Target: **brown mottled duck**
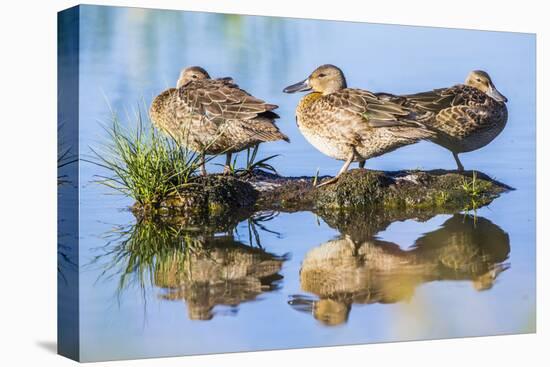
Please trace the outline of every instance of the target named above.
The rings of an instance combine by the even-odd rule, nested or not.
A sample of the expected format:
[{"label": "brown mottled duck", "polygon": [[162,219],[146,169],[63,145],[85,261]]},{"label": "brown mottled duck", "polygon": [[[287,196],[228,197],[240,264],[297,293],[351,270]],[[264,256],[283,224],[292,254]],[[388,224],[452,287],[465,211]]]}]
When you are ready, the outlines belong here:
[{"label": "brown mottled duck", "polygon": [[379,97],[404,105],[422,113],[430,113],[433,117],[422,120],[426,126],[436,132],[431,141],[451,151],[456,162],[459,171],[463,172],[464,168],[457,154],[473,151],[484,147],[496,138],[503,130],[507,122],[508,114],[506,105],[507,99],[496,88],[489,75],[484,71],[476,70],[469,73],[464,84],[460,84],[447,88],[443,88],[421,93],[401,96],[394,96],[381,93]]},{"label": "brown mottled duck", "polygon": [[264,142],[282,140],[289,142],[288,137],[281,132],[274,122],[279,116],[273,112],[279,106],[264,102],[238,87],[231,78],[211,79],[208,73],[203,68],[195,66],[186,68],[181,72],[176,88],[171,88],[163,92],[153,100],[150,110],[151,121],[158,129],[172,137],[180,144],[202,155],[201,169],[202,175],[206,174],[204,155],[226,154],[226,162],[223,173],[229,173],[232,153],[238,152]]},{"label": "brown mottled duck", "polygon": [[323,182],[320,186],[335,182],[349,167],[352,162],[359,162],[359,166],[363,167],[367,159],[385,154],[403,146],[415,143],[432,135],[416,118],[407,107],[380,98],[366,90],[348,88],[344,74],[338,67],[331,65],[322,65],[315,70],[304,80],[284,89],[287,94],[302,91],[312,91],[300,100],[296,110],[297,125],[304,136],[312,145],[323,153],[335,159],[345,161],[340,171],[333,179]]}]

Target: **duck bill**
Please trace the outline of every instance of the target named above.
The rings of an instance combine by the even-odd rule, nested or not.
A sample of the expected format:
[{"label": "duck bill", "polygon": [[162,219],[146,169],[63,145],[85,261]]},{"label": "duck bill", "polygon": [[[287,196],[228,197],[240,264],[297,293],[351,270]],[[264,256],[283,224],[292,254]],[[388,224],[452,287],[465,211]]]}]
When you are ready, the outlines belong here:
[{"label": "duck bill", "polygon": [[285,93],[294,93],[298,92],[311,90],[311,88],[308,82],[308,79],[304,79],[304,80],[294,84],[287,87],[282,91]]},{"label": "duck bill", "polygon": [[506,102],[508,101],[506,97],[499,92],[494,85],[491,85],[488,90],[487,93],[488,96],[499,102]]}]

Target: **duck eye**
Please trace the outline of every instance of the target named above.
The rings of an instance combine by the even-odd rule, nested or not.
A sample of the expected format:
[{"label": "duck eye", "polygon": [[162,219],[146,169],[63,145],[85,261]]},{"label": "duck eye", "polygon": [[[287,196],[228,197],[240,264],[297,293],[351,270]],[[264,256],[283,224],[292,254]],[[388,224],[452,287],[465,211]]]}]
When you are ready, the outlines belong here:
[{"label": "duck eye", "polygon": [[322,73],[321,73],[317,76],[321,78],[326,76],[326,74]]},{"label": "duck eye", "polygon": [[481,82],[481,79],[480,78],[476,78],[476,79],[477,82]]},{"label": "duck eye", "polygon": [[196,79],[198,77],[195,75],[191,75],[193,76],[191,77]]}]

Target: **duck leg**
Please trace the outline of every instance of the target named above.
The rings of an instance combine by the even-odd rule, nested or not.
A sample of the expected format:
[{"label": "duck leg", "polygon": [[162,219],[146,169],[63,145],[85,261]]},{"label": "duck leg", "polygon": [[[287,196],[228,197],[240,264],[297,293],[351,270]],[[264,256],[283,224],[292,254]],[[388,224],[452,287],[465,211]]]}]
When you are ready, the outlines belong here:
[{"label": "duck leg", "polygon": [[358,164],[359,168],[364,168],[365,166],[366,161],[364,160],[361,161],[360,160]]},{"label": "duck leg", "polygon": [[231,161],[232,153],[226,153],[226,160],[223,173],[225,175],[230,175],[231,173]]},{"label": "duck leg", "polygon": [[456,162],[458,171],[460,172],[464,171],[464,168],[458,156],[458,153],[452,152],[453,156]]},{"label": "duck leg", "polygon": [[201,154],[200,161],[200,171],[202,176],[206,176],[207,174],[206,168],[205,165],[205,155],[203,154]]},{"label": "duck leg", "polygon": [[317,185],[317,187],[319,187],[330,184],[335,183],[344,172],[346,172],[353,160],[355,156],[355,150],[353,147],[350,154],[342,167],[336,176],[332,178]]}]

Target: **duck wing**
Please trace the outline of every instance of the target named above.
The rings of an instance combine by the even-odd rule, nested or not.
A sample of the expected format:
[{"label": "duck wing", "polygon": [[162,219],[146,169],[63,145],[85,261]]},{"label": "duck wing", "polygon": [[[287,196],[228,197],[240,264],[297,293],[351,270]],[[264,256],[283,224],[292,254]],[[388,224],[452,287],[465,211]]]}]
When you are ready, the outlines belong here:
[{"label": "duck wing", "polygon": [[[388,99],[406,106],[428,112],[432,112],[436,113],[445,109],[458,106],[470,105],[478,105],[485,104],[489,97],[484,93],[475,88],[464,85],[457,85],[447,88],[435,89],[431,91],[414,94],[399,96],[393,96],[393,99]],[[379,95],[388,95],[382,93]]]},{"label": "duck wing", "polygon": [[347,88],[318,98],[312,107],[316,121],[325,121],[320,125],[327,126],[331,123],[331,128],[338,131],[334,139],[341,137],[343,143],[357,145],[362,144],[363,140],[372,133],[373,129],[386,129],[388,133],[400,138],[411,139],[423,139],[434,135],[422,123],[415,120],[415,116],[408,107],[385,100],[366,90]]},{"label": "duck wing", "polygon": [[336,108],[355,114],[371,127],[383,127],[402,126],[408,123],[407,117],[412,113],[408,107],[379,97],[373,93],[365,90],[348,88],[337,92],[324,96],[328,104]]},{"label": "duck wing", "polygon": [[393,97],[399,99],[399,102],[394,99],[395,102],[401,103],[406,106],[425,112],[432,112],[436,113],[459,103],[460,97],[460,93],[456,88],[452,87],[453,88],[447,88],[435,89],[430,91],[413,94]]},{"label": "duck wing", "polygon": [[472,130],[476,130],[490,120],[483,118],[487,112],[485,106],[489,97],[484,93],[475,88],[463,85],[457,85],[452,87],[414,94],[401,96],[403,105],[407,106],[418,112],[423,112],[432,113],[436,117],[431,121],[425,123],[440,130],[451,132],[456,135],[467,134]]},{"label": "duck wing", "polygon": [[178,98],[183,107],[193,114],[198,114],[215,123],[221,123],[227,120],[250,120],[260,116],[274,118],[279,117],[272,111],[279,106],[273,104],[269,104],[264,101],[253,96],[238,87],[231,78],[221,78],[223,79],[194,81],[187,84],[178,90]]}]

